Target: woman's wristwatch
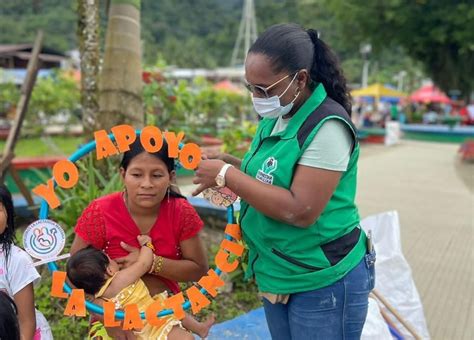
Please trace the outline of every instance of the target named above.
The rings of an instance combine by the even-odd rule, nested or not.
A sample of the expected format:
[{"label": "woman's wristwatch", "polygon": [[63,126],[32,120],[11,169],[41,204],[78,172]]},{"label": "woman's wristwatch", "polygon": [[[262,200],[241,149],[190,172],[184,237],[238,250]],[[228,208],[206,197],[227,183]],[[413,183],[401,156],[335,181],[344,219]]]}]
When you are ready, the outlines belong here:
[{"label": "woman's wristwatch", "polygon": [[233,165],[226,163],[221,169],[218,174],[215,178],[215,181],[218,187],[220,188],[225,187],[226,184],[225,177],[227,170],[231,167],[233,167]]}]

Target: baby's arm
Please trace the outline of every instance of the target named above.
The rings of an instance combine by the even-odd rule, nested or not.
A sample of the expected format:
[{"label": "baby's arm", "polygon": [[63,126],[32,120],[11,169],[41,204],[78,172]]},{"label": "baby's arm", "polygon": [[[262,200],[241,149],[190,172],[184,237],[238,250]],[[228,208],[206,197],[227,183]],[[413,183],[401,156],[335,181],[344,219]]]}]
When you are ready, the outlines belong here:
[{"label": "baby's arm", "polygon": [[153,246],[151,242],[151,238],[146,235],[139,235],[137,238],[141,246],[138,257],[137,261],[125,269],[118,271],[107,290],[108,295],[112,293],[110,292],[117,293],[124,288],[135,282],[139,279],[145,274],[149,272],[153,262]]}]

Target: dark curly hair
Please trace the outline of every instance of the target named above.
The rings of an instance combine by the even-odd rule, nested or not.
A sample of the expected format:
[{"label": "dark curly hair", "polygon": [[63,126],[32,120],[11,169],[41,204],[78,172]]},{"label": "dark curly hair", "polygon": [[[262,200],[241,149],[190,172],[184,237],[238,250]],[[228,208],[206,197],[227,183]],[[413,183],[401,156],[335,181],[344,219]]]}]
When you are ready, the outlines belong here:
[{"label": "dark curly hair", "polygon": [[273,69],[276,74],[285,69],[289,74],[293,74],[302,69],[308,69],[312,83],[307,85],[314,87],[315,84],[322,83],[329,97],[338,102],[351,116],[351,105],[350,96],[347,90],[346,81],[336,56],[326,43],[319,38],[316,30],[311,29],[305,30],[301,26],[294,24],[280,24],[269,27],[264,33],[262,33],[250,48],[248,53],[259,53],[268,57],[273,64]]},{"label": "dark curly hair", "polygon": [[19,322],[17,316],[17,308],[14,301],[9,295],[2,291],[0,291],[0,339],[19,340],[20,338]]},{"label": "dark curly hair", "polygon": [[93,295],[97,293],[106,282],[105,275],[108,266],[110,262],[107,256],[101,251],[91,246],[89,246],[80,250],[70,257],[67,263],[67,275],[72,284],[79,289],[84,289],[85,293]]},{"label": "dark curly hair", "polygon": [[9,254],[10,256],[11,247],[14,242],[15,234],[15,225],[14,220],[15,216],[14,211],[14,207],[11,193],[5,185],[0,185],[0,203],[4,206],[7,217],[7,221],[6,228],[2,234],[0,234],[0,244],[8,262]]}]

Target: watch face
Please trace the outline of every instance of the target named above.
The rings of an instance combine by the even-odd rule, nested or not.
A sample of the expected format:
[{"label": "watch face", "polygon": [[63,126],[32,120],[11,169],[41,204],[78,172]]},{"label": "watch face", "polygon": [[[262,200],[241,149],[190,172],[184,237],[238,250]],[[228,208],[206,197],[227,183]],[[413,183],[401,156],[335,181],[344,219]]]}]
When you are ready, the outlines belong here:
[{"label": "watch face", "polygon": [[225,181],[223,177],[222,176],[218,176],[215,178],[216,184],[220,187],[226,186],[225,185]]}]

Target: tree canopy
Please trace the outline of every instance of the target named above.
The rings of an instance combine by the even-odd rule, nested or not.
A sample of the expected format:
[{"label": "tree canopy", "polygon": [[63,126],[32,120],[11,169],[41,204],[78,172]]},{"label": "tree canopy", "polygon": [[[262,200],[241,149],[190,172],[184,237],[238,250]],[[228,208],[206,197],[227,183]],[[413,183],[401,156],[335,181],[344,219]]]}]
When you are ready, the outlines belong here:
[{"label": "tree canopy", "polygon": [[[403,69],[414,76],[419,73],[419,61],[428,75],[445,90],[459,89],[466,95],[473,89],[474,7],[471,0],[385,0],[259,0],[255,1],[258,31],[261,32],[270,25],[283,22],[296,22],[308,28],[314,28],[321,32],[321,37],[333,47],[342,61],[349,82],[360,83],[362,60],[359,50],[360,44],[370,42],[374,46],[371,58],[371,81],[393,82],[393,76]],[[159,60],[165,60],[167,64],[190,68],[201,67],[210,68],[229,65],[242,13],[243,0],[180,0],[141,0],[141,16],[144,64],[153,65]],[[33,40],[36,29],[41,28],[46,32],[44,45],[64,51],[76,48],[77,7],[74,1],[41,0],[2,0],[0,11],[0,43],[25,43]],[[103,0],[101,7],[101,39],[104,39],[106,21],[105,4]]]},{"label": "tree canopy", "polygon": [[379,50],[386,48],[387,44],[395,44],[403,47],[405,52],[415,60],[421,61],[428,75],[445,91],[460,90],[466,98],[474,88],[474,1],[444,0],[387,0],[383,1],[373,0],[331,0],[326,3],[338,20],[346,37],[359,42],[370,42]]}]

